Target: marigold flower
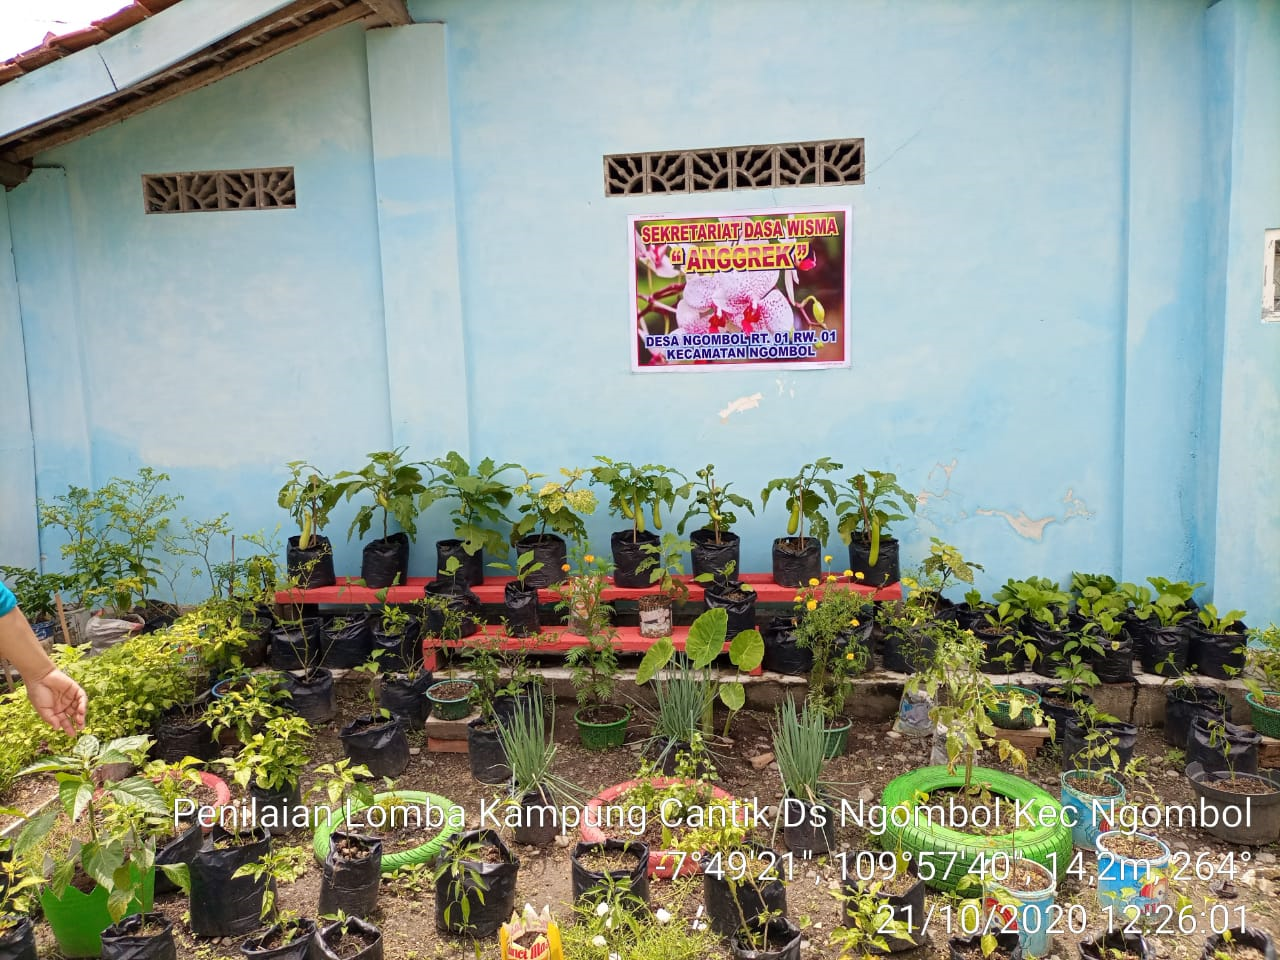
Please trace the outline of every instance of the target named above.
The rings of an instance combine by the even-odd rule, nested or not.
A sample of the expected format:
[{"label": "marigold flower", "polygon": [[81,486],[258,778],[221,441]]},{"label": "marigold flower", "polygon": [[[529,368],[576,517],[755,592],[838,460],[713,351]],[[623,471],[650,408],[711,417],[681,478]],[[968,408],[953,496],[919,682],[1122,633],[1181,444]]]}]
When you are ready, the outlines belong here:
[{"label": "marigold flower", "polygon": [[595,559],[593,555],[589,554],[584,556],[584,561],[589,564],[594,563]]},{"label": "marigold flower", "polygon": [[561,566],[562,572],[568,572],[571,570],[571,566],[567,563],[566,563]]},{"label": "marigold flower", "polygon": [[810,578],[809,583],[809,587],[814,587],[818,586],[820,581],[816,578]]},{"label": "marigold flower", "polygon": [[834,574],[830,574],[826,577],[828,582],[836,582],[838,578]]},{"label": "marigold flower", "polygon": [[842,576],[849,577],[853,576],[853,571],[850,569],[845,569]]},{"label": "marigold flower", "polygon": [[858,580],[865,580],[865,574],[860,571],[853,575]]},{"label": "marigold flower", "polygon": [[817,600],[811,599],[806,602],[806,606],[807,610],[812,611],[816,609],[818,605]]},{"label": "marigold flower", "polygon": [[847,653],[846,656],[846,660],[851,661],[855,659],[855,655],[852,653]]},{"label": "marigold flower", "polygon": [[828,564],[832,562],[832,556],[830,555],[825,555],[824,558],[824,563],[828,563]]},{"label": "marigold flower", "polygon": [[860,621],[856,618],[850,619],[850,626],[857,627],[860,625]]},{"label": "marigold flower", "polygon": [[798,603],[802,602],[803,598],[802,594],[797,594],[793,599],[794,603]]}]

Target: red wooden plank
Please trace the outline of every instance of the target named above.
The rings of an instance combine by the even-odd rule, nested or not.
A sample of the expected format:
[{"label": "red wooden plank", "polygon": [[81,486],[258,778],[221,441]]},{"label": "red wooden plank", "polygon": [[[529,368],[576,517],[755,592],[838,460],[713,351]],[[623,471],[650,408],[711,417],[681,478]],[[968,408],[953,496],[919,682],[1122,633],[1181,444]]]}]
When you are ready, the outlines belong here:
[{"label": "red wooden plank", "polygon": [[[338,585],[330,587],[278,592],[277,603],[289,603],[371,605],[379,603],[381,591],[358,585],[350,578],[342,578]],[[772,575],[767,573],[753,573],[742,576],[742,580],[755,588],[759,602],[790,602],[796,594],[796,588],[782,587],[772,582]],[[428,578],[411,576],[405,585],[387,588],[385,592],[387,603],[408,603],[423,597]],[[502,604],[504,587],[512,577],[486,577],[486,583],[471,588],[482,603]],[[879,590],[856,583],[840,584],[878,600],[896,600],[902,597],[900,583],[892,583]],[[606,600],[634,600],[654,591],[645,588],[631,589],[610,585],[603,591]],[[703,587],[686,577],[691,600],[701,602],[703,595]],[[540,592],[540,602],[553,603],[558,599],[553,590],[544,588]]]}]

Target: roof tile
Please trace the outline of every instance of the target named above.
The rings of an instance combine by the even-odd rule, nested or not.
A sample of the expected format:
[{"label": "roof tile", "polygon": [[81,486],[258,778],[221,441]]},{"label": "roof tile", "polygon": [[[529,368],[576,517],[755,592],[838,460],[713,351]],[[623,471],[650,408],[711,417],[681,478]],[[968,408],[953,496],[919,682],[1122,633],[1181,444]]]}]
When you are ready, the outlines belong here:
[{"label": "roof tile", "polygon": [[180,0],[135,0],[135,2],[143,6],[153,15],[176,4]]},{"label": "roof tile", "polygon": [[109,38],[110,34],[99,28],[93,26],[54,37],[46,38],[46,43],[59,48],[69,54],[101,42]]},{"label": "roof tile", "polygon": [[118,11],[102,19],[93,21],[93,26],[98,28],[109,34],[117,34],[141,22],[149,16],[148,11],[136,2],[132,2]]}]

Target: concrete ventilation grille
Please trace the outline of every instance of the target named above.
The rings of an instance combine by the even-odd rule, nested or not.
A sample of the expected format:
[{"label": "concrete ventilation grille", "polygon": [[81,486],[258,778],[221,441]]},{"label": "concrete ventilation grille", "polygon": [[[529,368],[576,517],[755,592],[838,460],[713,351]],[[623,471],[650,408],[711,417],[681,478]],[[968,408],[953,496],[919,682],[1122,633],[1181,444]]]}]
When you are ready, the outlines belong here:
[{"label": "concrete ventilation grille", "polygon": [[865,170],[863,138],[781,144],[699,149],[681,151],[610,155],[604,157],[605,196],[629,196],[680,193],[697,193],[744,189],[766,189],[809,186],[838,186],[864,183]]},{"label": "concrete ventilation grille", "polygon": [[296,208],[294,167],[271,168],[143,175],[144,208],[146,214]]}]

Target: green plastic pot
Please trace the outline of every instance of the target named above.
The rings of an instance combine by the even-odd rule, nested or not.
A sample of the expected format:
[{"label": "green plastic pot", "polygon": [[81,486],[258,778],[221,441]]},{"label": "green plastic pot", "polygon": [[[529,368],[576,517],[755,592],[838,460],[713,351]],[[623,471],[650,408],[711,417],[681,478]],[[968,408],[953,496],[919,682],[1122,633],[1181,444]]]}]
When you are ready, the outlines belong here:
[{"label": "green plastic pot", "polygon": [[850,720],[841,726],[828,726],[825,731],[824,758],[831,759],[842,756],[847,752],[848,744],[848,736],[852,725]]},{"label": "green plastic pot", "polygon": [[581,719],[582,710],[577,711],[573,717],[578,728],[581,743],[586,749],[601,751],[622,746],[625,740],[626,732],[630,716],[629,708],[622,708],[624,714],[619,720],[603,723],[595,723]]},{"label": "green plastic pot", "polygon": [[[98,957],[102,951],[101,935],[113,922],[108,910],[108,891],[99,884],[87,895],[69,884],[61,897],[56,897],[47,889],[40,897],[41,906],[62,954],[70,958]],[[130,875],[133,882],[142,884],[142,896],[129,904],[124,914],[150,912],[153,906],[155,871],[153,867],[144,877],[137,868],[130,866]]]},{"label": "green plastic pot", "polygon": [[469,681],[460,681],[444,679],[434,684],[427,690],[426,695],[432,706],[432,714],[437,718],[443,720],[458,720],[466,718],[471,712],[471,703],[468,696],[449,700],[438,699],[433,692],[438,688],[447,684],[464,683],[474,688],[474,684]]},{"label": "green plastic pot", "polygon": [[[1269,737],[1280,738],[1280,709],[1273,708],[1256,700],[1252,692],[1248,692],[1245,697],[1251,711],[1252,724],[1256,732]],[[1266,695],[1280,695],[1275,691],[1265,691]]]},{"label": "green plastic pot", "polygon": [[1034,712],[1041,704],[1041,695],[1026,688],[1013,685],[996,685],[993,689],[1003,694],[1017,692],[1026,703],[1016,718],[1011,716],[1011,703],[1007,700],[1000,701],[996,709],[987,711],[989,716],[998,728],[1013,730],[1024,730],[1032,728],[1035,724]]}]

